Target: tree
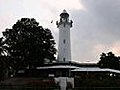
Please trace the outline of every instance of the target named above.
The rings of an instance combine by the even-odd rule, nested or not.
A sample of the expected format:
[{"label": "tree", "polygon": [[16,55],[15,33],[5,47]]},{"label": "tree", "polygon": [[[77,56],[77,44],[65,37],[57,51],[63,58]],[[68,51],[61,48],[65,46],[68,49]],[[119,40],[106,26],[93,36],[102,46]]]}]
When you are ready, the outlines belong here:
[{"label": "tree", "polygon": [[9,65],[9,60],[7,56],[6,55],[5,49],[6,47],[4,45],[5,43],[2,36],[0,39],[0,80],[2,80],[7,76],[9,67],[10,63]]},{"label": "tree", "polygon": [[10,58],[11,56],[11,62],[13,62],[13,65],[14,69],[17,69],[25,67],[34,68],[37,66],[39,66],[43,65],[46,59],[51,61],[49,62],[52,62],[52,60],[56,60],[55,59],[54,55],[56,54],[56,50],[54,46],[55,46],[55,42],[51,32],[49,29],[45,29],[41,26],[39,26],[39,24],[36,20],[32,18],[33,19],[26,18],[22,18],[22,19],[17,21],[16,24],[13,25],[12,29],[6,29],[3,33],[4,38],[6,43],[5,44],[7,47],[7,54]]},{"label": "tree", "polygon": [[5,56],[6,55],[5,52],[6,54],[5,49],[7,47],[4,46],[5,42],[3,39],[3,37],[1,37],[0,40],[0,56]]},{"label": "tree", "polygon": [[100,57],[100,61],[98,63],[99,66],[103,68],[108,68],[115,69],[119,69],[120,65],[119,67],[119,57],[115,56],[112,52],[110,52],[106,54],[104,53],[102,53]]}]

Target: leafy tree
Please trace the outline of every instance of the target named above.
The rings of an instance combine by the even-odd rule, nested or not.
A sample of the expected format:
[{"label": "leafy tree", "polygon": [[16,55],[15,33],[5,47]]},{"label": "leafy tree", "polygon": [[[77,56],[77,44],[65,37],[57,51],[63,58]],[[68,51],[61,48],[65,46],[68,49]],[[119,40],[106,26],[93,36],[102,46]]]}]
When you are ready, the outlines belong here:
[{"label": "leafy tree", "polygon": [[5,42],[4,42],[3,38],[0,38],[0,80],[2,80],[6,77],[8,73],[7,74],[9,67],[9,60],[7,56],[6,55],[5,48],[7,47],[4,46]]},{"label": "leafy tree", "polygon": [[110,53],[105,54],[107,53],[102,53],[100,57],[100,61],[98,63],[99,66],[105,68],[118,69],[119,69],[120,65],[119,67],[119,57],[115,56],[112,52],[108,52]]},{"label": "leafy tree", "polygon": [[3,39],[3,37],[1,37],[0,40],[0,56],[5,56],[6,55],[5,48],[7,47],[4,46],[5,42]]},{"label": "leafy tree", "polygon": [[7,56],[0,56],[0,80],[2,80],[7,77],[8,77],[9,69],[10,64],[9,66],[9,60]]},{"label": "leafy tree", "polygon": [[55,59],[54,55],[56,52],[56,50],[54,46],[55,44],[55,42],[51,32],[49,29],[45,29],[41,26],[39,26],[39,24],[36,20],[32,18],[33,19],[26,18],[22,18],[22,19],[17,21],[16,24],[13,25],[12,29],[6,29],[3,33],[4,38],[6,43],[5,44],[7,47],[7,54],[10,58],[11,56],[11,62],[13,62],[13,68],[16,69],[22,68],[24,67],[35,68],[36,66],[40,66],[44,64],[45,60],[49,60],[51,63],[53,59],[54,61]]}]

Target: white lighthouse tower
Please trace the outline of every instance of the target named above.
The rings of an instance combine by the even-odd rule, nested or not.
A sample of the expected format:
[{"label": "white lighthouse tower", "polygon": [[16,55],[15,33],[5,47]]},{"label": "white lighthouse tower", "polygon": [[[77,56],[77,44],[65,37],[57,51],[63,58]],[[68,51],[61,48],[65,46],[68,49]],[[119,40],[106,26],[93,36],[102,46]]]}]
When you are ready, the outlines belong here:
[{"label": "white lighthouse tower", "polygon": [[73,24],[72,20],[69,20],[69,14],[65,11],[67,10],[63,10],[63,11],[60,15],[60,21],[57,21],[56,23],[57,27],[59,30],[59,39],[58,54],[58,62],[69,62],[71,59],[71,50],[70,35],[70,29],[72,26],[72,22]]}]

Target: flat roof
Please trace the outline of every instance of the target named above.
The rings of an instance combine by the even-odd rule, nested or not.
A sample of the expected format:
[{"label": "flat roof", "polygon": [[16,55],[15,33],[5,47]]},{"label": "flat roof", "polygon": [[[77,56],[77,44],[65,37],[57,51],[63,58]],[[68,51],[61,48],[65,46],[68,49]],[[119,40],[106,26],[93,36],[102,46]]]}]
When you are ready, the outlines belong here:
[{"label": "flat roof", "polygon": [[92,67],[88,66],[90,67],[86,66],[81,66],[67,65],[51,65],[53,66],[48,66],[38,67],[35,69],[73,69],[70,71],[75,72],[108,72],[119,73],[120,75],[120,70],[118,70],[106,68],[95,67],[94,65],[94,67],[90,66]]},{"label": "flat roof", "polygon": [[74,69],[79,68],[79,67],[68,65],[53,65],[55,66],[50,66],[38,67],[35,69],[61,69],[59,68],[63,69],[67,68],[68,69]]},{"label": "flat roof", "polygon": [[80,67],[78,68],[70,71],[77,72],[109,72],[120,73],[120,71],[118,70],[106,68],[93,67]]}]

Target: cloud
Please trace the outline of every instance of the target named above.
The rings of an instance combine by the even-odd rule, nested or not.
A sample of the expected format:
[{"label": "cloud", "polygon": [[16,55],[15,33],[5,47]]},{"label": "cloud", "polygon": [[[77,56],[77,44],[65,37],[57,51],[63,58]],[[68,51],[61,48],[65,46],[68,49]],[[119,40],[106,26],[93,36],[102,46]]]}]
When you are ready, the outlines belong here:
[{"label": "cloud", "polygon": [[[120,41],[119,34],[120,36],[120,17],[119,19],[120,13],[120,1],[118,0],[80,0],[85,9],[85,11],[83,10],[73,10],[71,14],[72,14],[73,22],[74,20],[74,25],[71,31],[72,50],[73,59],[76,60],[78,60],[80,62],[85,62],[88,60],[92,62],[97,62],[99,59],[99,55],[103,52],[113,51],[115,54],[120,55],[119,49],[120,50],[118,41]],[[117,45],[116,43],[117,41]]]},{"label": "cloud", "polygon": [[59,9],[59,10],[68,9],[68,10],[75,9],[75,10],[84,9],[83,5],[81,4],[79,0],[69,1],[71,0],[52,0],[48,2],[48,0],[44,0],[49,6]]},{"label": "cloud", "polygon": [[120,56],[120,41],[115,41],[117,42],[113,43],[112,47],[111,45],[111,50],[115,55]]},{"label": "cloud", "polygon": [[120,44],[120,41],[116,41],[110,45],[105,44],[107,45],[103,44],[101,44],[95,45],[93,51],[92,51],[94,54],[99,53],[105,52],[103,53],[113,52],[116,56],[120,56],[120,46],[119,48]]},{"label": "cloud", "polygon": [[120,23],[120,17],[119,19],[120,11],[120,3],[119,5],[120,1],[118,0],[96,0],[98,1],[92,0],[87,1],[89,0],[82,0],[83,5],[87,7],[84,7],[88,9],[87,10],[90,14],[94,15],[94,16],[99,22],[99,28],[101,25],[102,32],[104,29],[104,33],[106,34],[108,33],[109,35],[118,34],[118,33],[120,34],[119,28],[120,24],[119,21]]}]

